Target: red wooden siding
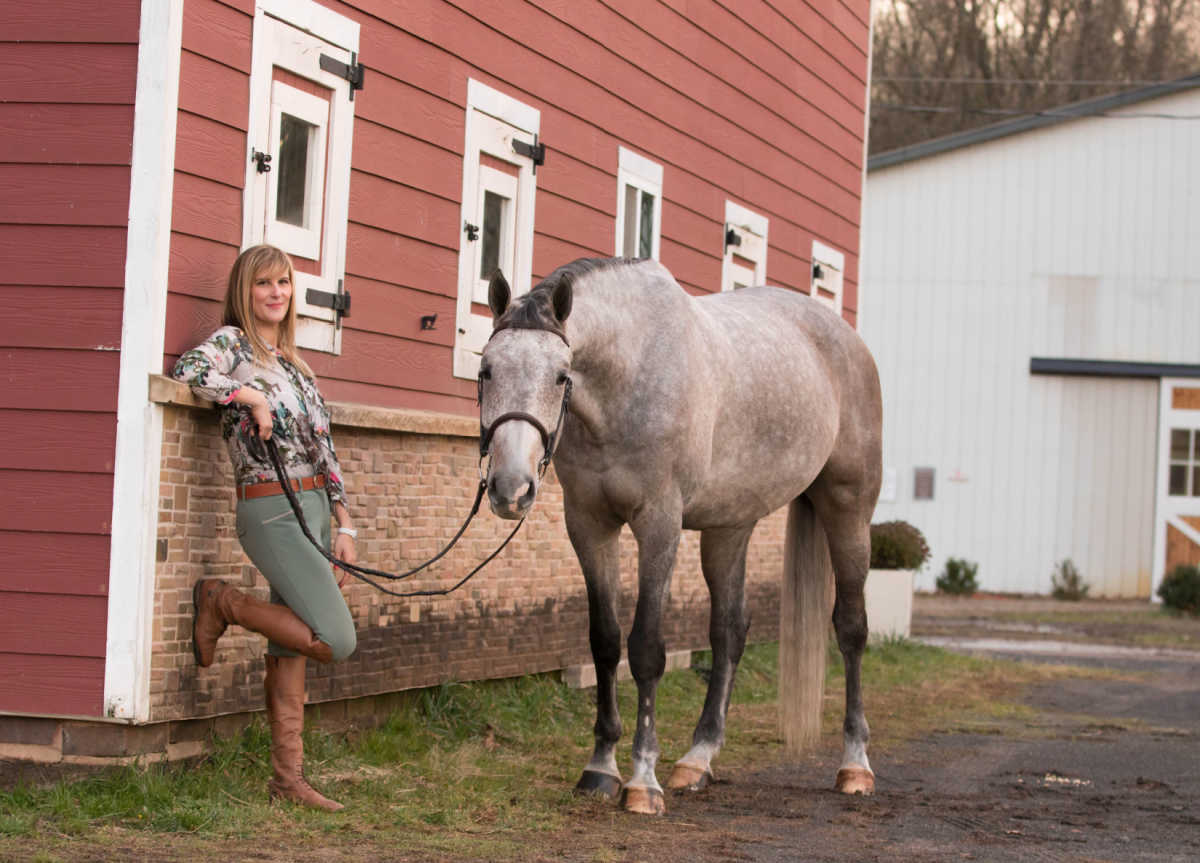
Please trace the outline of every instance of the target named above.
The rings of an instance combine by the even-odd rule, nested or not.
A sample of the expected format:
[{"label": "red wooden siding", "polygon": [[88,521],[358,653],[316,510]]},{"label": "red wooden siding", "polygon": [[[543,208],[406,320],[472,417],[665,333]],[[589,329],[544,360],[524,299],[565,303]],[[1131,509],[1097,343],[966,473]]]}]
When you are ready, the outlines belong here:
[{"label": "red wooden siding", "polygon": [[4,265],[0,295],[8,321],[0,340],[6,379],[0,397],[0,546],[7,560],[24,561],[0,572],[0,711],[100,715],[102,708],[117,393],[140,0],[63,0],[49,5],[0,0],[0,253]]},{"label": "red wooden siding", "polygon": [[[338,356],[308,355],[331,397],[374,404],[471,413],[474,385],[451,376],[467,78],[477,78],[540,110],[548,161],[538,172],[534,253],[534,278],[579,255],[612,254],[619,144],[664,165],[661,259],[694,294],[718,289],[725,200],[733,200],[770,218],[769,282],[808,292],[814,238],[846,251],[845,309],[851,321],[855,312],[868,35],[868,3],[828,4],[663,0],[524,4],[516,15],[509,5],[477,0],[430,1],[417,10],[391,0],[323,0],[330,8],[361,23],[360,58],[369,69],[366,88],[356,96],[346,280],[355,301]],[[224,276],[240,239],[253,4],[190,0],[185,15],[173,252],[165,365],[216,326]],[[421,332],[417,319],[438,313],[438,328]]]}]

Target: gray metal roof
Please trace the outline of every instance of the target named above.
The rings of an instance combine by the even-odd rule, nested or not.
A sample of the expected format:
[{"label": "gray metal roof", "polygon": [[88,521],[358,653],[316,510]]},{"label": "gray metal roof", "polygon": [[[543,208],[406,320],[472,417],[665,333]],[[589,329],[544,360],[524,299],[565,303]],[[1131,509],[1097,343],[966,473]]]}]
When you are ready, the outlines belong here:
[{"label": "gray metal roof", "polygon": [[1200,74],[1160,83],[1050,109],[1037,113],[891,150],[869,158],[867,169],[871,171],[1008,136],[1112,110],[1200,86]]}]

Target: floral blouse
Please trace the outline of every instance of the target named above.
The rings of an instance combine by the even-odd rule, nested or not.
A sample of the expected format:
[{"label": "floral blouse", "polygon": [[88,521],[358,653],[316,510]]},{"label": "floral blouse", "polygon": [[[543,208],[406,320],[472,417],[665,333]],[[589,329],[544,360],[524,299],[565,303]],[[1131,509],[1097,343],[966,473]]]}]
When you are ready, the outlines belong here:
[{"label": "floral blouse", "polygon": [[331,437],[329,412],[315,382],[276,352],[274,366],[268,367],[256,362],[250,342],[238,327],[226,326],[219,329],[201,344],[181,355],[172,372],[172,378],[190,386],[195,395],[229,407],[221,412],[221,429],[233,466],[237,485],[277,481],[277,477],[248,408],[244,409],[231,401],[242,386],[254,387],[266,395],[273,417],[273,438],[290,479],[324,474],[327,479],[326,490],[331,502],[346,502],[341,471]]}]

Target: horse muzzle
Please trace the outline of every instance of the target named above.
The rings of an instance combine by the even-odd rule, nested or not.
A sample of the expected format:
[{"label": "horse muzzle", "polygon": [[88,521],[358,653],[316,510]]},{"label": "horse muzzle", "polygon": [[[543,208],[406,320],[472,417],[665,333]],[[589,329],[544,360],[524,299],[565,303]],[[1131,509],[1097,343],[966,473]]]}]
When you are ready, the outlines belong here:
[{"label": "horse muzzle", "polygon": [[495,472],[488,477],[487,486],[488,502],[494,514],[502,518],[513,520],[523,518],[532,507],[538,490],[538,482],[535,474],[523,472]]}]

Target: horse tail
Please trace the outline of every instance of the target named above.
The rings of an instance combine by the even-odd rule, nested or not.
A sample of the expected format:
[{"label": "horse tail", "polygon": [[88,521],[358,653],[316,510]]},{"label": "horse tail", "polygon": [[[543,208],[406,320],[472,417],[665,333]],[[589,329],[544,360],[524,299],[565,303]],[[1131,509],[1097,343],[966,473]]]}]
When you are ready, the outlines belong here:
[{"label": "horse tail", "polygon": [[780,729],[788,754],[797,755],[816,744],[820,735],[828,633],[832,614],[834,594],[833,573],[825,532],[811,502],[805,494],[790,502],[785,533],[784,566],[780,603],[779,709]]}]

